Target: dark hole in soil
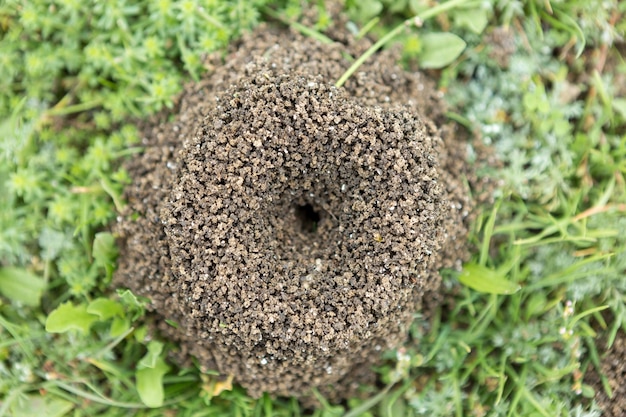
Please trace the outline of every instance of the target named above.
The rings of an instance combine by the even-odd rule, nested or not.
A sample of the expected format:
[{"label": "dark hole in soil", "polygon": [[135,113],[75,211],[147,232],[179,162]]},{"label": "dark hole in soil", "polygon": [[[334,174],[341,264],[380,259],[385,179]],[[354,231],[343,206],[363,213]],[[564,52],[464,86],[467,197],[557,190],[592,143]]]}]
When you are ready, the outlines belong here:
[{"label": "dark hole in soil", "polygon": [[308,233],[314,233],[317,229],[317,225],[320,220],[320,216],[318,212],[316,212],[311,204],[306,204],[304,205],[296,206],[296,218],[302,231]]}]

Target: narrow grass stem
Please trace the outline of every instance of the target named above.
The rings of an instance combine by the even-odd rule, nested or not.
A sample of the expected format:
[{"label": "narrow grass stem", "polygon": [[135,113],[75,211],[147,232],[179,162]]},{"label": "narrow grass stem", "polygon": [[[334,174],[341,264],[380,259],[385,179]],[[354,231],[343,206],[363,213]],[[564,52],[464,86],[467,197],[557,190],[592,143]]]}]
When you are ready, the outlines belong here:
[{"label": "narrow grass stem", "polygon": [[7,396],[3,400],[0,404],[0,417],[8,416],[9,409],[12,404],[14,400],[24,393],[25,389],[24,385],[19,387],[11,390]]},{"label": "narrow grass stem", "polygon": [[31,336],[27,338],[22,337],[19,333],[23,330],[16,325],[10,322],[0,315],[0,328],[6,329],[13,339],[20,347],[24,356],[32,363],[36,361],[35,357],[31,352],[31,350],[24,342],[35,338]]},{"label": "narrow grass stem", "polygon": [[362,38],[379,22],[380,18],[377,16],[372,19],[362,27],[359,31],[354,37],[358,40]]},{"label": "narrow grass stem", "polygon": [[95,353],[93,357],[98,359],[100,358],[105,354],[112,351],[115,346],[116,346],[130,334],[136,329],[132,326],[124,332],[119,336],[109,343],[103,348]]},{"label": "narrow grass stem", "polygon": [[483,239],[480,250],[479,261],[479,265],[485,266],[488,258],[490,246],[490,242],[493,235],[497,214],[501,204],[502,200],[497,200],[487,221],[484,228],[483,233]]},{"label": "narrow grass stem", "polygon": [[48,110],[44,115],[44,117],[49,116],[63,116],[90,110],[101,105],[101,100],[92,100],[94,101],[80,103],[72,105],[58,107],[56,106]]},{"label": "narrow grass stem", "polygon": [[454,395],[453,397],[455,405],[455,413],[456,417],[463,417],[463,405],[461,389],[461,385],[459,381],[458,374],[458,368],[453,375]]},{"label": "narrow grass stem", "polygon": [[146,408],[145,404],[139,403],[133,403],[116,401],[107,397],[99,395],[95,395],[66,383],[61,381],[56,380],[50,382],[50,386],[55,386],[78,396],[89,400],[98,403],[114,407],[136,409]]},{"label": "narrow grass stem", "polygon": [[[584,340],[587,346],[590,360],[593,365],[594,369],[601,369],[601,362],[596,345],[593,339],[589,337],[585,337]],[[612,397],[612,389],[608,381],[608,378],[601,371],[598,376],[600,376],[602,385],[608,397]]]},{"label": "narrow grass stem", "polygon": [[580,320],[583,318],[596,312],[602,311],[610,307],[607,305],[602,305],[587,310],[573,317],[569,325],[572,327]]},{"label": "narrow grass stem", "polygon": [[546,411],[544,407],[540,404],[532,393],[525,387],[524,388],[523,386],[522,391],[524,397],[535,409],[537,411],[542,415],[545,417],[551,417],[551,414]]},{"label": "narrow grass stem", "polygon": [[[361,415],[381,401],[395,384],[394,382],[388,384],[384,389],[374,396],[364,402],[360,405],[344,415],[344,417],[356,417]],[[405,389],[409,387],[403,388]]]}]

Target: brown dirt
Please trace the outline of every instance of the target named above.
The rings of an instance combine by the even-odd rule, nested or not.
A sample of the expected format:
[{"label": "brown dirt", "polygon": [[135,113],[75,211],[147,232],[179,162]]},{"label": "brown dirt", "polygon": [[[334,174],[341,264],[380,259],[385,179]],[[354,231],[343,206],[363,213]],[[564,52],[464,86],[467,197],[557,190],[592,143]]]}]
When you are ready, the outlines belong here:
[{"label": "brown dirt", "polygon": [[150,299],[155,316],[177,322],[177,329],[158,319],[160,332],[180,343],[182,357],[194,355],[202,367],[230,374],[255,397],[265,391],[278,395],[306,396],[314,386],[336,400],[353,395],[359,382],[372,381],[371,366],[379,361],[381,351],[402,343],[414,313],[437,298],[440,267],[457,268],[467,258],[466,237],[473,207],[465,183],[477,184],[465,161],[464,145],[455,142],[452,128],[444,124],[441,96],[421,73],[407,73],[396,66],[396,51],[376,53],[340,90],[331,85],[350,65],[344,54],[359,55],[372,43],[365,39],[357,42],[344,29],[345,21],[338,17],[327,35],[338,41],[328,46],[294,32],[262,26],[233,46],[224,63],[212,58],[206,78],[185,88],[171,120],[159,117],[142,127],[144,152],[126,165],[134,183],[125,190],[129,208],[116,227],[122,250],[114,282]]},{"label": "brown dirt", "polygon": [[[604,352],[601,352],[601,368],[598,374],[598,370],[593,369],[585,375],[585,382],[593,387],[595,391],[595,399],[603,413],[603,417],[624,417],[626,410],[626,333],[620,329],[612,346]],[[606,377],[612,392],[612,396],[608,397],[599,374],[601,374]],[[598,348],[607,345],[604,341],[598,344]]]}]

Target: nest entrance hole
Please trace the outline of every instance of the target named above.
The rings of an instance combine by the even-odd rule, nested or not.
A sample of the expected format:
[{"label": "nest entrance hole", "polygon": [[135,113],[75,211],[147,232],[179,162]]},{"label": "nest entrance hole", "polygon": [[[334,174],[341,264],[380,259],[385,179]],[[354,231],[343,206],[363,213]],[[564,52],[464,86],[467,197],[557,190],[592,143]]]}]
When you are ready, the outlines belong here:
[{"label": "nest entrance hole", "polygon": [[317,231],[317,227],[320,220],[320,215],[311,204],[306,203],[302,205],[296,205],[295,213],[296,213],[297,228],[306,233],[314,233]]}]

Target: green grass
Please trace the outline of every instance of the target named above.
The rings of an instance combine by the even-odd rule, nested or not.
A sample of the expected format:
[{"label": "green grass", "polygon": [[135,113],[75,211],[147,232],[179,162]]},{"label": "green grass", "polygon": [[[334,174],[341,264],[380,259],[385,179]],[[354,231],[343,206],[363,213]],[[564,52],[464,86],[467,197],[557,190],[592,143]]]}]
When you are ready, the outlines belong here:
[{"label": "green grass", "polygon": [[[422,341],[385,354],[388,361],[378,370],[385,389],[370,389],[369,400],[350,400],[346,406],[327,405],[306,413],[294,399],[250,399],[242,389],[218,382],[209,372],[178,368],[164,358],[172,346],[146,337],[144,302],[128,292],[112,293],[107,289],[115,266],[116,246],[107,228],[123,205],[121,192],[130,179],[119,165],[139,139],[130,117],[143,117],[171,104],[183,81],[201,74],[203,53],[222,50],[229,41],[271,14],[286,22],[295,21],[303,9],[299,1],[287,1],[276,7],[268,1],[220,1],[94,2],[36,0],[31,2],[0,2],[0,271],[0,373],[0,415],[175,415],[293,416],[309,414],[320,416],[598,416],[591,387],[584,385],[583,375],[607,346],[599,344],[599,331],[611,342],[620,328],[626,329],[626,101],[615,84],[626,67],[614,44],[626,32],[626,6],[613,0],[604,8],[583,0],[553,1],[541,0],[455,1],[452,8],[432,17],[422,1],[363,0],[346,3],[355,28],[403,43],[406,64],[417,61],[434,68],[451,107],[449,116],[493,148],[504,164],[482,173],[502,181],[492,205],[482,207],[471,238],[476,250],[463,275],[443,270],[447,302],[429,324],[417,314],[410,339]],[[487,37],[496,28],[508,28],[512,47],[504,67],[493,52],[494,41]],[[313,35],[329,23],[323,13],[317,28],[299,28]],[[431,17],[415,26],[414,16]],[[448,51],[433,58],[432,50]]]}]

